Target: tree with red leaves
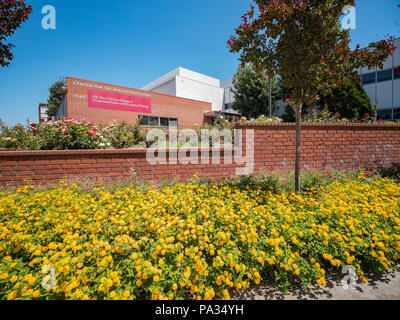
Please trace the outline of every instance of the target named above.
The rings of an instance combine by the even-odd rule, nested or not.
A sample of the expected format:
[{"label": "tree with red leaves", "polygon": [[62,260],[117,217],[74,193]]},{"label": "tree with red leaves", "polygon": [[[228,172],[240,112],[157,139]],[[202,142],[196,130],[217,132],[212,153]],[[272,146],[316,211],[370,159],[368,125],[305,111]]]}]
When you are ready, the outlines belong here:
[{"label": "tree with red leaves", "polygon": [[251,9],[242,17],[242,24],[235,30],[236,35],[231,37],[228,42],[231,52],[240,54],[241,63],[251,63],[255,69],[265,70],[270,78],[277,74],[282,76],[284,86],[291,89],[291,97],[297,107],[296,132],[296,191],[300,192],[301,120],[303,103],[310,105],[318,100],[320,96],[330,94],[334,88],[346,86],[353,82],[356,76],[355,69],[361,66],[366,66],[370,68],[383,67],[383,63],[392,53],[394,49],[390,39],[371,44],[365,49],[350,50],[350,39],[348,30],[342,30],[340,20],[343,8],[348,5],[355,6],[355,0],[253,0],[257,6],[251,5]]},{"label": "tree with red leaves", "polygon": [[14,30],[18,29],[22,22],[26,21],[28,17],[32,12],[32,5],[26,5],[25,0],[0,0],[0,66],[4,67],[9,65],[13,57],[11,50],[14,46],[10,43],[6,42],[6,38],[14,34]]}]

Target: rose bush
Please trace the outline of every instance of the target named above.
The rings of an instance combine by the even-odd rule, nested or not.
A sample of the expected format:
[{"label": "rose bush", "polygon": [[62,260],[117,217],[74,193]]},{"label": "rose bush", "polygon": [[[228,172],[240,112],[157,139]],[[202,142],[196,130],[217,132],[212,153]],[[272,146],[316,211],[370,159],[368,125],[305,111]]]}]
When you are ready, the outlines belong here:
[{"label": "rose bush", "polygon": [[348,119],[341,117],[339,113],[333,113],[326,109],[324,109],[318,112],[314,108],[310,114],[304,116],[303,121],[305,123],[352,123],[369,124],[396,123],[394,122],[385,122],[381,119],[377,120],[375,116],[367,113],[358,116],[354,118]]},{"label": "rose bush", "polygon": [[104,128],[103,132],[107,138],[112,147],[116,149],[123,149],[132,147],[139,144],[141,142],[145,141],[146,137],[144,132],[139,125],[135,125],[120,123],[113,121],[110,125]]},{"label": "rose bush", "polygon": [[33,123],[26,127],[19,124],[11,128],[1,122],[0,141],[0,149],[13,150],[70,150],[89,149],[130,148],[144,141],[144,135],[139,125],[132,125],[121,123],[117,124],[114,122],[109,125],[104,127],[99,124],[85,121],[77,121],[69,118],[65,120],[43,122],[39,124]]}]

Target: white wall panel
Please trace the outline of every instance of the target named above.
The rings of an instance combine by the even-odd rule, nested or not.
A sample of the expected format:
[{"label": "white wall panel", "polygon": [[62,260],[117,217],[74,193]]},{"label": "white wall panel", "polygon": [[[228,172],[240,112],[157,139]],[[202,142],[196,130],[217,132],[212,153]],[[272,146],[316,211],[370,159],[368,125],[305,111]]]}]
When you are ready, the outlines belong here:
[{"label": "white wall panel", "polygon": [[387,81],[383,82],[379,82],[377,86],[377,95],[378,109],[385,109],[392,108],[392,81]]},{"label": "white wall panel", "polygon": [[400,79],[398,79],[394,81],[394,108],[400,108]]},{"label": "white wall panel", "polygon": [[394,54],[394,59],[395,67],[398,66],[400,66],[400,39],[396,39],[398,40],[395,40],[395,44],[394,44],[397,49],[396,50]]},{"label": "white wall panel", "polygon": [[191,79],[180,76],[176,76],[176,96],[190,99],[212,103],[212,111],[220,111],[222,110],[224,95],[224,89],[222,88],[206,84],[206,83]]},{"label": "white wall panel", "polygon": [[176,96],[176,82],[175,78],[173,79],[170,80],[170,81],[163,84],[159,86],[152,89],[151,91],[158,93]]},{"label": "white wall panel", "polygon": [[372,104],[375,104],[376,99],[375,96],[375,84],[367,84],[369,85],[364,85],[364,88],[369,97],[370,97]]},{"label": "white wall panel", "polygon": [[383,69],[378,69],[378,71],[381,70],[392,69],[393,67],[393,56],[390,56],[384,63]]}]

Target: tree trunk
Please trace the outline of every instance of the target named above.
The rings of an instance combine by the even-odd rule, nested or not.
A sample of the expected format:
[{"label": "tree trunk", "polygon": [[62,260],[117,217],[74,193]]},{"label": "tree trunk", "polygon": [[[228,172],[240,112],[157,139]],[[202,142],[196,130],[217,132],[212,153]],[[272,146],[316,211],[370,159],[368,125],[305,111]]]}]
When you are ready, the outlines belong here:
[{"label": "tree trunk", "polygon": [[272,81],[270,77],[269,80],[269,118],[272,118]]},{"label": "tree trunk", "polygon": [[295,191],[300,193],[301,189],[300,173],[301,169],[301,158],[300,160],[301,154],[301,132],[302,110],[302,106],[303,104],[301,100],[300,100],[297,105],[296,129],[296,153],[295,174]]}]

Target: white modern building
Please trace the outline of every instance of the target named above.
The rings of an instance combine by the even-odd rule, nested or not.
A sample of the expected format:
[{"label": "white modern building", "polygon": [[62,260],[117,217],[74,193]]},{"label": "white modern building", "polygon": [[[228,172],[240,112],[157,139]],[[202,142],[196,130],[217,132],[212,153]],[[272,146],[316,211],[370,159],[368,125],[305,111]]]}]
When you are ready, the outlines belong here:
[{"label": "white modern building", "polygon": [[231,107],[234,100],[232,90],[232,79],[221,83],[220,80],[206,75],[202,74],[180,67],[178,68],[166,74],[141,88],[143,90],[172,95],[178,97],[207,102],[212,103],[212,110],[215,112],[223,112],[227,114],[238,114]]},{"label": "white modern building", "polygon": [[232,108],[232,105],[234,101],[234,94],[233,90],[234,88],[232,79],[231,79],[221,83],[221,88],[225,89],[224,90],[224,98],[222,111],[225,112],[231,112],[235,113]]},{"label": "white modern building", "polygon": [[400,120],[400,38],[394,40],[394,46],[397,48],[393,55],[384,64],[383,69],[369,70],[366,68],[360,68],[359,73],[361,77],[363,86],[370,98],[373,104],[377,106],[377,112],[378,118],[385,120]]},{"label": "white modern building", "polygon": [[38,108],[39,112],[39,122],[44,122],[49,120],[49,117],[47,113],[48,111],[48,104],[46,103],[40,103]]}]

